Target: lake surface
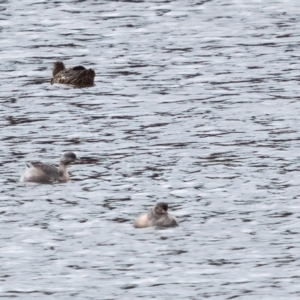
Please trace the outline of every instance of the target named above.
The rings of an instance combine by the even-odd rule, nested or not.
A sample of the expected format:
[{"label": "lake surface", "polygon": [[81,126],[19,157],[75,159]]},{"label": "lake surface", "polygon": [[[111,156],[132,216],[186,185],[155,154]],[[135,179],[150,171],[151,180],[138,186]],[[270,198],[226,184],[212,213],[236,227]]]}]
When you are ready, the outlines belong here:
[{"label": "lake surface", "polygon": [[[210,0],[140,1],[0,1],[1,67],[0,153],[1,157],[0,299],[160,299],[202,299],[283,300],[300,298],[300,182],[300,137],[299,128],[300,105],[299,68],[300,0],[241,1]],[[70,166],[71,181],[65,184],[42,185],[18,181],[27,164],[34,159],[56,164],[64,151],[73,151],[82,159],[80,163]],[[68,67],[82,65],[96,70],[95,87],[78,90],[65,85],[50,85],[52,64],[59,59]],[[180,227],[166,230],[132,228],[133,220],[158,202],[168,202],[170,212],[180,221]]]}]

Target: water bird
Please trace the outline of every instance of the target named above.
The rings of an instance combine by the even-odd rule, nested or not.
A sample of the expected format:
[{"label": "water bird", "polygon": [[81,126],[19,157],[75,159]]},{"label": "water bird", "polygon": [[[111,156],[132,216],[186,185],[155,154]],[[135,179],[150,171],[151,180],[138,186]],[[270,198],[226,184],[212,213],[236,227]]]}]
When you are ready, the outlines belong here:
[{"label": "water bird", "polygon": [[73,162],[78,160],[76,156],[73,152],[65,152],[62,156],[58,167],[50,164],[46,164],[41,162],[36,161],[30,163],[24,173],[21,177],[20,181],[25,182],[47,183],[60,182],[67,182],[70,178],[67,170],[67,166]]},{"label": "water bird", "polygon": [[137,228],[144,228],[153,226],[164,227],[174,227],[179,226],[178,222],[177,222],[176,218],[168,214],[168,204],[160,202],[156,204],[153,208],[149,209],[148,213],[140,216],[134,222],[134,227]]},{"label": "water bird", "polygon": [[51,84],[55,83],[68,84],[72,85],[76,87],[89,87],[94,85],[95,71],[92,69],[87,69],[83,66],[79,65],[71,68],[66,68],[63,62],[59,61],[58,61],[54,63],[52,71],[53,78],[51,80]]}]

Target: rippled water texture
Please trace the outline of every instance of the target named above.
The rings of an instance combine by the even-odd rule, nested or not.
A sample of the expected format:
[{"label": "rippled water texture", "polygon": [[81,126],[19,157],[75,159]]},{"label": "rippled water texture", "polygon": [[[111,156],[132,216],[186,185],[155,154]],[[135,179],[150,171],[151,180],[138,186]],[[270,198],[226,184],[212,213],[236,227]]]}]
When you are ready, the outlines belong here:
[{"label": "rippled water texture", "polygon": [[[0,297],[23,299],[196,299],[299,299],[300,196],[299,183],[300,160],[299,119],[300,112],[299,63],[300,0],[241,1],[210,0],[140,1],[23,1],[1,1],[1,65],[1,116],[0,120],[1,164]],[[66,184],[41,185],[20,183],[19,179],[28,161],[37,160],[55,163],[64,151],[74,151],[83,161],[70,167],[72,180]],[[65,85],[50,85],[52,63],[60,59],[68,66],[83,65],[96,71],[95,87],[78,90]],[[134,219],[159,201],[169,202],[170,211],[180,221],[180,227],[166,230],[151,228],[137,230],[131,225]]]}]

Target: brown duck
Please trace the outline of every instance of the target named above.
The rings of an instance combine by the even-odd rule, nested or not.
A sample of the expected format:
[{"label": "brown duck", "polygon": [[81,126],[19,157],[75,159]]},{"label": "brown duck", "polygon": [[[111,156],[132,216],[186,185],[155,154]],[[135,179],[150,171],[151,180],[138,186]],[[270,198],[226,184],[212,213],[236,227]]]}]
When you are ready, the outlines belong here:
[{"label": "brown duck", "polygon": [[79,65],[71,68],[66,68],[63,62],[59,61],[58,61],[54,63],[54,64],[52,72],[53,77],[51,80],[51,84],[55,83],[68,84],[72,85],[76,87],[89,87],[94,85],[95,71],[92,69],[87,69],[83,66]]}]

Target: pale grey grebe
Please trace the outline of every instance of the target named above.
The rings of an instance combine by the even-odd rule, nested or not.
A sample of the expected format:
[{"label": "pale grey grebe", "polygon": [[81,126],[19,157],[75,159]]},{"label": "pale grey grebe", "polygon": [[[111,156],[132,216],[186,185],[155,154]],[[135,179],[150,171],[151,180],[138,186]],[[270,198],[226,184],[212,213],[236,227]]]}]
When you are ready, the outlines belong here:
[{"label": "pale grey grebe", "polygon": [[134,227],[137,228],[144,228],[153,226],[164,227],[174,227],[179,226],[178,222],[177,222],[176,218],[168,214],[167,209],[168,211],[168,204],[164,203],[157,203],[153,208],[149,209],[148,213],[140,216],[134,222]]},{"label": "pale grey grebe", "polygon": [[56,83],[68,84],[72,85],[76,87],[87,87],[92,86],[94,85],[95,71],[92,69],[86,69],[85,67],[81,66],[77,66],[70,68],[66,68],[63,62],[59,61],[58,61],[54,63],[54,64],[52,72],[53,77],[51,80],[51,84]]},{"label": "pale grey grebe", "polygon": [[27,182],[45,183],[60,182],[67,182],[70,178],[70,177],[67,171],[67,165],[77,160],[76,155],[72,152],[67,152],[63,154],[63,155],[60,161],[58,168],[56,166],[49,164],[45,164],[41,162],[31,162],[30,164],[21,177],[20,181]]}]

